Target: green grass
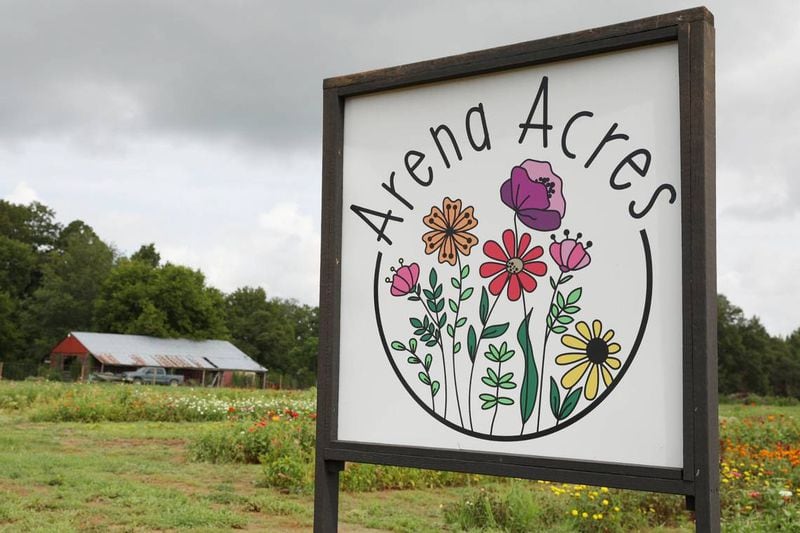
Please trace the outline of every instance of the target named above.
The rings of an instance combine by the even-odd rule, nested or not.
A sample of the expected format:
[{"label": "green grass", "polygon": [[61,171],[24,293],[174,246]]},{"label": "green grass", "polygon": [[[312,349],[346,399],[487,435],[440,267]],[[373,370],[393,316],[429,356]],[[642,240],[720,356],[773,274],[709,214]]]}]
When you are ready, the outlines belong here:
[{"label": "green grass", "polygon": [[[308,531],[313,523],[313,499],[308,495],[296,496],[257,486],[262,474],[260,465],[194,463],[187,460],[187,443],[196,433],[221,422],[195,423],[29,423],[16,415],[0,414],[0,507],[0,532],[23,531],[69,532],[74,531],[143,531],[166,530],[216,531],[230,529],[262,531]],[[352,495],[342,493],[340,515],[343,531],[361,531],[366,528],[390,531],[442,531],[440,504],[456,501],[463,492],[443,491],[400,491]]]},{"label": "green grass", "polygon": [[[263,487],[264,472],[261,464],[215,464],[192,461],[189,444],[203,433],[231,426],[230,421],[184,422],[33,422],[31,415],[56,404],[70,386],[47,387],[39,392],[32,383],[10,387],[0,382],[0,399],[6,398],[6,407],[0,410],[0,532],[35,531],[160,531],[165,530],[214,531],[236,529],[255,531],[309,531],[313,524],[313,497],[307,493],[291,494]],[[411,490],[340,494],[340,530],[354,532],[376,531],[431,532],[460,530],[491,531],[491,523],[502,518],[493,531],[596,531],[565,516],[579,502],[557,494],[553,485],[481,477],[469,486]],[[729,512],[724,525],[725,531],[792,531],[798,524],[797,505],[794,501],[748,512]],[[687,513],[680,511],[681,499],[658,495],[654,506],[666,519],[637,516],[620,524],[624,531],[692,531]],[[774,417],[790,438],[795,439],[800,406],[756,406],[735,404],[721,406],[720,415],[729,421]],[[637,513],[636,506],[647,500],[639,493],[612,490],[610,497],[627,512]],[[109,404],[126,386],[82,388],[80,394]],[[181,388],[177,394],[242,399],[258,392],[222,391],[218,393]],[[474,503],[484,498],[487,506],[514,512],[490,517],[475,512]],[[769,440],[772,426],[747,427],[748,437],[758,434],[759,442]],[[742,486],[735,505],[762,504],[747,498],[748,486]],[[148,394],[160,395],[176,394],[175,390],[153,388]],[[588,510],[590,488],[583,490],[582,503]]]}]

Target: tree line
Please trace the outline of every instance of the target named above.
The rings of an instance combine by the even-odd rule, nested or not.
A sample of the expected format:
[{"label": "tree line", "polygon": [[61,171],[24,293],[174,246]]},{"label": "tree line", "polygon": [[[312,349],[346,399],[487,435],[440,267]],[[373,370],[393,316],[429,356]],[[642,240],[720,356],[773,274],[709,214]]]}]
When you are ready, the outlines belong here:
[{"label": "tree line", "polygon": [[35,372],[53,347],[71,331],[88,331],[148,335],[160,337],[228,340],[268,369],[272,380],[280,379],[293,386],[310,386],[315,380],[318,333],[318,309],[290,300],[268,297],[263,288],[242,286],[228,295],[208,285],[202,271],[162,261],[154,244],[144,244],[128,258],[99,237],[90,225],[77,219],[64,226],[57,222],[54,211],[41,203],[20,205],[0,200],[0,361],[6,362],[5,377],[19,378]]},{"label": "tree line", "polygon": [[[307,386],[315,382],[318,335],[318,309],[289,300],[268,297],[261,287],[241,287],[228,295],[208,285],[202,272],[162,261],[154,244],[144,244],[128,258],[103,241],[84,221],[76,220],[64,226],[56,221],[54,211],[41,203],[19,205],[0,200],[0,360],[8,365],[4,373],[7,377],[34,372],[55,344],[71,331],[88,331],[202,339],[227,339],[271,371],[271,375],[284,377],[288,385]],[[771,336],[757,317],[749,317],[723,295],[718,296],[719,319],[719,389],[722,394],[749,393],[800,397],[800,327],[787,337]]]}]

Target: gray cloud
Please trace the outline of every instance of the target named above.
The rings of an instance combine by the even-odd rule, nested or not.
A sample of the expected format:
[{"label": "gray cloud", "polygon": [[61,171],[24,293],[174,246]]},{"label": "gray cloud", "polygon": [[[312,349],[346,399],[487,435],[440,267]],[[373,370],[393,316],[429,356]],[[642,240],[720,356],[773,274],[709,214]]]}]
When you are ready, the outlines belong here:
[{"label": "gray cloud", "polygon": [[[400,3],[348,0],[333,2],[286,2],[255,0],[59,0],[51,2],[0,0],[0,195],[36,194],[64,216],[93,216],[104,236],[129,247],[150,239],[205,270],[223,271],[219,261],[191,252],[204,245],[228,257],[248,249],[247,241],[215,230],[208,210],[247,237],[255,219],[284,203],[297,207],[298,217],[318,217],[322,78],[518,42],[690,7],[697,1],[613,0],[607,2],[502,0],[491,3],[411,0]],[[798,157],[800,110],[794,100],[800,80],[800,35],[796,30],[800,4],[786,0],[756,10],[747,2],[709,1],[717,26],[718,177],[720,288],[746,309],[755,309],[772,329],[785,332],[800,320],[762,295],[787,294],[767,265],[753,261],[750,247],[777,264],[793,265],[800,258],[770,236],[795,224],[800,213],[800,161]],[[224,285],[267,283],[231,269]],[[145,239],[139,226],[114,221],[142,220],[152,225]],[[297,249],[309,262],[315,253],[310,243]],[[80,203],[100,193],[103,204]],[[151,189],[133,195],[126,192],[143,186]],[[192,250],[182,251],[181,242],[191,243]],[[268,261],[266,244],[259,260]],[[763,286],[741,281],[758,278]]]}]

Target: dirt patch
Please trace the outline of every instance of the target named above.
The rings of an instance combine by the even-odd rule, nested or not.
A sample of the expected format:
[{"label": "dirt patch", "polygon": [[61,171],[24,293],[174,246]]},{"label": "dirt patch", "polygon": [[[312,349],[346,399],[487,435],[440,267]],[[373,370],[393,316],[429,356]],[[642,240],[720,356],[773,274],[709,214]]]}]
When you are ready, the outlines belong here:
[{"label": "dirt patch", "polygon": [[186,439],[181,439],[129,438],[117,438],[113,439],[104,440],[103,444],[111,447],[130,448],[150,446],[173,448],[184,448],[186,444]]}]

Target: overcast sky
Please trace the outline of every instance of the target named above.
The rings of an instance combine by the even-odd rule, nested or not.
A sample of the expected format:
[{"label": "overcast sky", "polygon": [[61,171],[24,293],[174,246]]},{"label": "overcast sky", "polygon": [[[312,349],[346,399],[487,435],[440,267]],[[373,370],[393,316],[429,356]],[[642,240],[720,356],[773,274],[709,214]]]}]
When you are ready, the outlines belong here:
[{"label": "overcast sky", "polygon": [[[696,2],[623,0],[601,2],[541,1],[445,2],[407,0],[403,2],[338,1],[334,2],[103,0],[37,2],[0,0],[0,197],[23,204],[36,199],[55,209],[61,222],[81,218],[126,255],[153,241],[164,259],[202,269],[211,284],[227,292],[244,285],[263,286],[270,295],[317,303],[320,198],[321,88],[322,78],[529,40],[691,7]],[[800,2],[774,2],[755,8],[751,2],[707,2],[715,15],[717,42],[718,251],[719,289],[749,314],[758,314],[772,334],[788,334],[800,325],[800,156],[800,111],[795,101],[800,79]]]}]

